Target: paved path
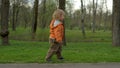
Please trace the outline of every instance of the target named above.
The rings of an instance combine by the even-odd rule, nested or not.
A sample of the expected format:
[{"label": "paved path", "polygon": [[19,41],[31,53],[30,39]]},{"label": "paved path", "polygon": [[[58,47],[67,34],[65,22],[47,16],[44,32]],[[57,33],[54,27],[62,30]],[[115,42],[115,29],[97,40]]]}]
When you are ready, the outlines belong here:
[{"label": "paved path", "polygon": [[80,63],[74,64],[76,63],[70,64],[39,64],[35,63],[37,64],[0,64],[0,68],[120,68],[120,63],[89,63],[91,64],[87,63]]}]

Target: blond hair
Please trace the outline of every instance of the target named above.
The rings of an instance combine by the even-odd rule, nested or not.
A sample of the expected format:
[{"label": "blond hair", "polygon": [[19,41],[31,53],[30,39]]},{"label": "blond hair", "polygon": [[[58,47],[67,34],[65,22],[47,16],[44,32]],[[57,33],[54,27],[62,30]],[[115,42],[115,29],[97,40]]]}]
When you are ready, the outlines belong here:
[{"label": "blond hair", "polygon": [[59,20],[62,15],[65,15],[65,12],[63,10],[59,9],[55,10],[52,17],[54,18],[52,19]]}]

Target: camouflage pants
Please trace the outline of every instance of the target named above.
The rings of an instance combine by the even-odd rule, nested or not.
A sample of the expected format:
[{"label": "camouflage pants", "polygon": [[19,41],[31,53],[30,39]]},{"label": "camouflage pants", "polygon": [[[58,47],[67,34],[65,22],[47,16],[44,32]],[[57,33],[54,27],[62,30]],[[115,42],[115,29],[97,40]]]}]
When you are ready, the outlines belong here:
[{"label": "camouflage pants", "polygon": [[49,40],[50,44],[50,47],[47,54],[46,59],[47,60],[51,59],[51,57],[55,54],[56,54],[58,59],[62,57],[61,54],[62,49],[62,45],[61,44],[56,42],[52,39]]}]

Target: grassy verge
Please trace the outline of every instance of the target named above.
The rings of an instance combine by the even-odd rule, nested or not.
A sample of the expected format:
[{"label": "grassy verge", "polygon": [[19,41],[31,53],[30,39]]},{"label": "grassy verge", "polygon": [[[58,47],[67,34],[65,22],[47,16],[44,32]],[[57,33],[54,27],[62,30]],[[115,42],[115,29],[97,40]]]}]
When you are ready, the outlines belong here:
[{"label": "grassy verge", "polygon": [[[92,33],[92,32],[87,30],[86,33],[86,38],[83,38],[82,32],[79,30],[66,30],[66,38],[68,42],[80,42],[85,41],[89,42],[93,41],[100,42],[108,42],[106,41],[110,42],[113,40],[111,39],[112,37],[111,31],[105,31],[107,32],[100,31],[96,31],[96,33]],[[32,39],[31,29],[29,28],[25,29],[23,28],[17,28],[17,30],[15,31],[10,30],[10,39],[13,40],[24,40],[31,41]],[[48,41],[49,35],[49,29],[39,29],[38,27],[37,31],[35,41]]]},{"label": "grassy verge", "polygon": [[[111,43],[109,42],[80,42],[78,43],[68,43],[68,45],[64,47],[63,48],[63,55],[65,59],[65,60],[61,62],[57,60],[55,56],[53,56],[52,61],[53,59],[54,63],[90,63],[107,62],[120,62],[120,48],[118,47],[112,47]],[[48,42],[32,42],[16,41],[11,41],[11,45],[9,46],[4,46],[0,45],[0,63],[45,63],[45,60],[44,59],[46,55],[47,51],[49,47],[49,46]]]}]

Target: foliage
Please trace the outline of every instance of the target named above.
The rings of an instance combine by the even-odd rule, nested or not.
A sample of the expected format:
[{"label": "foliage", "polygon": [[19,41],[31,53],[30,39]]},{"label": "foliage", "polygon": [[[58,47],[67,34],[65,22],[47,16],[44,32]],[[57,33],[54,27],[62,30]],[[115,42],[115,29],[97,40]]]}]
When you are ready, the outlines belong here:
[{"label": "foliage", "polygon": [[[50,22],[52,18],[52,15],[55,9],[57,8],[54,0],[46,0],[46,1],[45,5],[46,5],[46,9],[45,10],[47,11],[43,12],[45,11],[43,10],[45,6],[44,6],[43,7],[43,2],[41,2],[41,4],[39,6],[39,18],[38,23],[39,21],[38,25],[41,29],[44,23],[46,24],[45,27],[48,27]],[[44,17],[45,22],[41,22],[44,20],[42,20]],[[44,1],[45,0],[43,0],[43,1]]]},{"label": "foliage", "polygon": [[[19,10],[17,22],[15,22],[15,25],[17,25],[17,27],[20,26],[30,27],[33,25],[31,24],[33,17],[33,6],[32,6],[34,1],[26,0],[14,0],[17,2],[15,3],[19,5],[18,6],[20,10]],[[73,4],[74,6],[74,1],[70,0],[66,0],[66,17],[65,21],[66,25],[66,28],[72,29],[77,28],[75,27],[82,28],[80,27],[81,25],[81,17],[80,13],[81,9],[75,10]],[[39,7],[38,22],[38,26],[42,28],[41,26],[43,26],[43,23],[46,23],[45,27],[46,29],[49,25],[49,21],[50,22],[52,18],[52,14],[54,11],[58,6],[58,1],[56,0],[46,0],[46,9],[44,10],[46,10],[43,14],[43,8],[44,8],[42,0],[40,0]],[[108,17],[107,21],[103,20],[107,17],[105,16],[107,12],[104,11],[103,14],[102,22],[100,23],[99,24],[100,19],[101,15],[100,17],[100,11],[103,9],[97,9],[96,20],[97,20],[96,23],[96,27],[97,29],[95,30],[99,29],[99,27],[100,25],[100,29],[105,29],[103,28],[110,29],[112,28],[111,24],[112,26],[111,20],[112,16],[111,11],[108,11],[109,15],[108,13]],[[87,2],[85,6],[83,7],[87,8],[83,11],[86,12],[85,19],[85,28],[87,29],[91,29],[90,26],[91,28],[92,18],[93,18],[92,13],[93,8],[91,7],[93,6],[91,0],[87,5]],[[9,0],[11,1],[10,14],[10,19],[9,17],[10,24],[10,28],[12,24],[13,13],[12,15],[13,8],[11,7],[13,7],[12,2],[13,4],[13,0]],[[99,5],[98,8],[101,8],[102,4],[97,4]],[[45,22],[42,23],[43,17],[44,17]],[[103,23],[107,22],[106,23],[106,24]],[[90,14],[89,12],[90,10]]]}]

